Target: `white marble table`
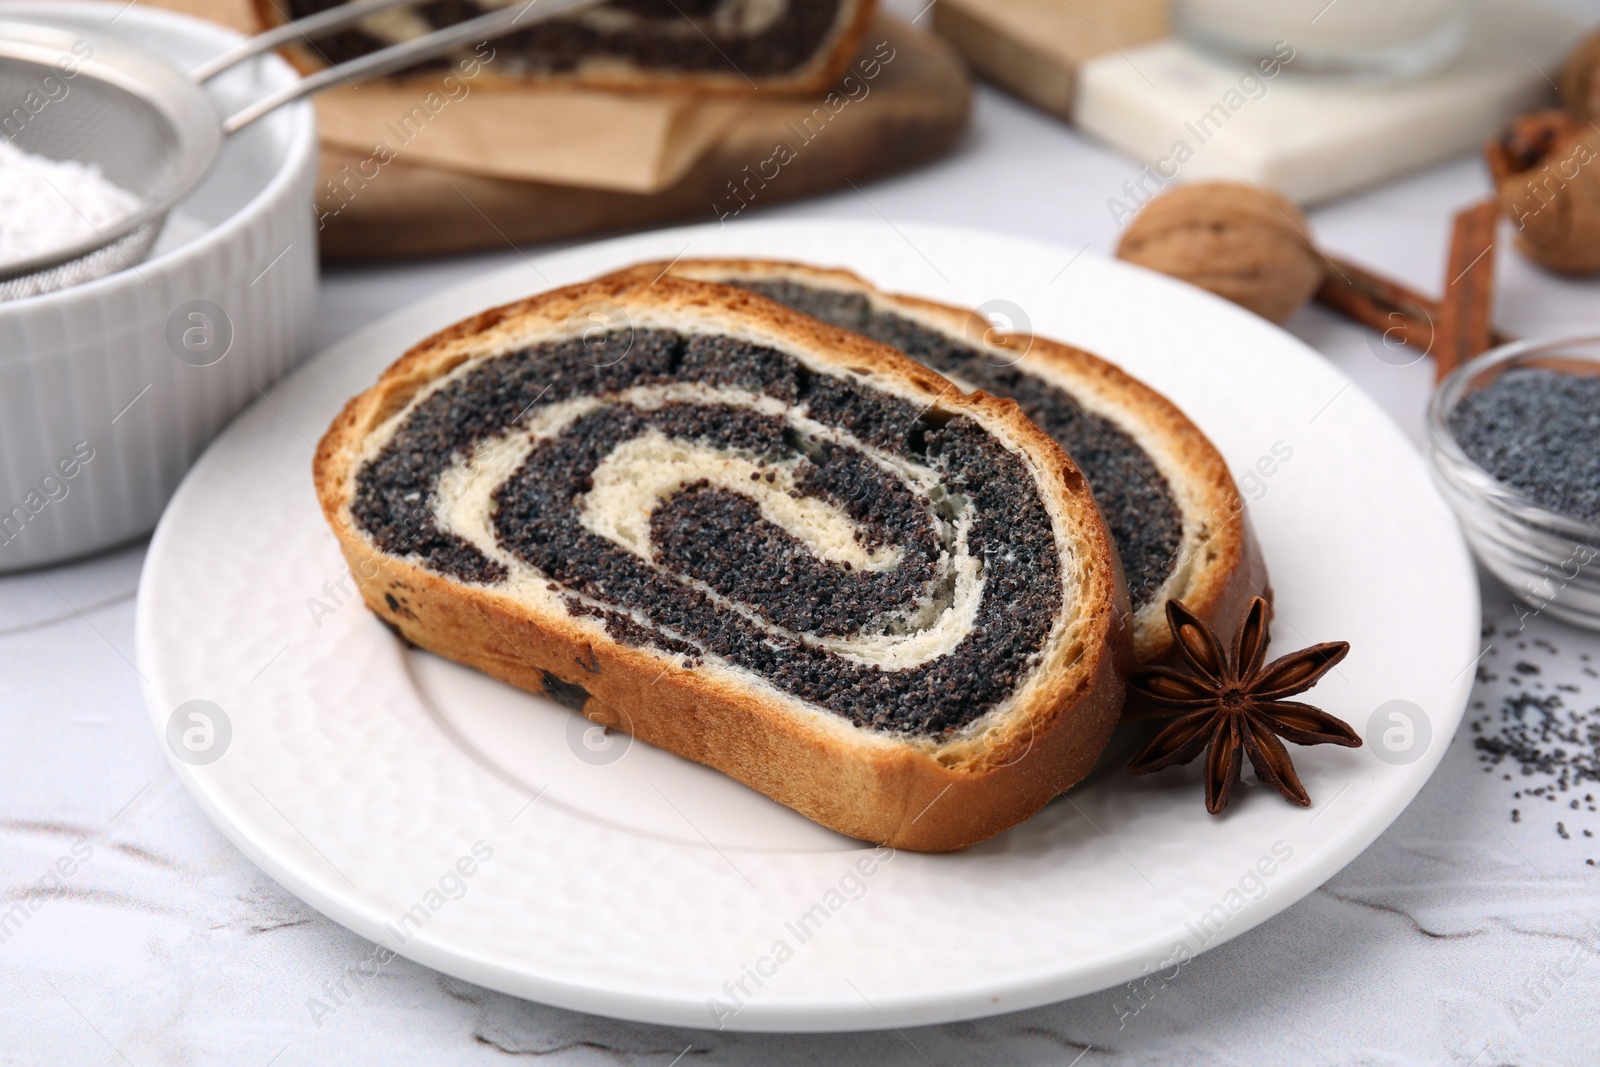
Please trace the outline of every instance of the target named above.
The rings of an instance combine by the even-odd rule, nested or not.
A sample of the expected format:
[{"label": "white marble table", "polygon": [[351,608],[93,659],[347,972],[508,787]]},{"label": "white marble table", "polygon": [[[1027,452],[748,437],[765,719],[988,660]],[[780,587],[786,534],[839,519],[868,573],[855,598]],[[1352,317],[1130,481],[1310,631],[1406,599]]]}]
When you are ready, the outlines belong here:
[{"label": "white marble table", "polygon": [[[908,1031],[836,1036],[735,1035],[622,1023],[517,1001],[396,958],[368,980],[350,977],[374,948],[310,909],[258,871],[211,826],[175,779],[143,708],[132,660],[134,605],[143,544],[70,565],[0,580],[0,914],[59,862],[74,869],[62,888],[0,941],[0,1064],[90,1064],[547,1063],[950,1064],[1250,1063],[1527,1065],[1600,1063],[1600,842],[1599,781],[1547,798],[1518,792],[1550,783],[1545,774],[1522,775],[1515,759],[1486,771],[1477,739],[1499,737],[1504,700],[1558,697],[1600,727],[1600,636],[1536,618],[1521,633],[1510,601],[1485,579],[1485,646],[1472,712],[1429,785],[1379,842],[1317,892],[1262,926],[1203,956],[1146,1003],[1124,988],[995,1019]],[[824,198],[753,214],[866,219],[930,220],[1018,233],[1108,255],[1117,235],[1106,204],[1136,168],[1000,94],[980,88],[972,129],[954,156],[921,171]],[[1482,167],[1466,158],[1315,212],[1316,233],[1330,250],[1379,266],[1425,290],[1439,289],[1451,212],[1486,192]],[[513,261],[510,250],[443,262],[328,272],[321,293],[319,346],[443,286]],[[1349,374],[1419,440],[1431,368],[1399,365],[1365,332],[1312,308],[1289,327]],[[1600,333],[1600,283],[1559,282],[1505,256],[1496,319],[1519,336]]]}]

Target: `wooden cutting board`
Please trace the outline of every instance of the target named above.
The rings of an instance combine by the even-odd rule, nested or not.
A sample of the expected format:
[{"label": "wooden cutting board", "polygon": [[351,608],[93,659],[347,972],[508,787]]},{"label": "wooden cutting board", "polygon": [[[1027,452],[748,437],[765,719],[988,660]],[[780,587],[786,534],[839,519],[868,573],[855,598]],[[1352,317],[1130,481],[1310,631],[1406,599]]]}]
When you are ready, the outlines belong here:
[{"label": "wooden cutting board", "polygon": [[1296,50],[1313,48],[1315,29],[1279,45],[1271,66],[1213,59],[1168,34],[1168,0],[938,0],[934,24],[981,75],[1146,165],[1133,186],[1108,191],[1107,209],[1114,220],[1130,216],[1157,190],[1173,182],[1219,179],[1268,185],[1303,204],[1320,203],[1388,180],[1399,174],[1478,147],[1515,115],[1548,102],[1564,54],[1578,38],[1580,24],[1559,7],[1514,0],[1473,0],[1463,50],[1455,60],[1425,76],[1372,84],[1299,76],[1293,61]]},{"label": "wooden cutting board", "polygon": [[933,11],[937,32],[955,45],[977,72],[996,84],[1062,118],[1071,119],[1079,66],[1097,57],[1168,35],[1168,0],[939,0]]},{"label": "wooden cutting board", "polygon": [[[336,198],[333,183],[368,157],[336,145],[324,144],[318,199],[321,251],[326,260],[366,260],[434,255],[543,242],[670,221],[729,221],[760,207],[858,182],[933,159],[953,146],[967,123],[971,86],[961,59],[949,44],[891,17],[881,16],[865,35],[860,58],[885,55],[884,46],[893,49],[893,61],[883,64],[868,93],[830,113],[821,97],[752,98],[681,177],[666,188],[646,194],[504,178],[395,159],[383,165],[381,179],[365,183],[356,197]],[[153,0],[157,3],[251,32],[250,0]]]},{"label": "wooden cutting board", "polygon": [[[678,181],[660,192],[645,195],[528,181],[516,181],[394,162],[384,167],[383,176],[326,221],[320,236],[325,259],[354,260],[432,255],[555,240],[669,221],[729,221],[759,207],[836,188],[933,159],[953,146],[965,127],[970,107],[970,84],[961,60],[945,42],[892,18],[881,18],[865,37],[864,56],[886,40],[895,52],[865,98],[844,108],[824,126],[814,117],[817,98],[783,98],[753,102]],[[330,147],[322,160],[324,179],[359,161],[356,154]]]}]

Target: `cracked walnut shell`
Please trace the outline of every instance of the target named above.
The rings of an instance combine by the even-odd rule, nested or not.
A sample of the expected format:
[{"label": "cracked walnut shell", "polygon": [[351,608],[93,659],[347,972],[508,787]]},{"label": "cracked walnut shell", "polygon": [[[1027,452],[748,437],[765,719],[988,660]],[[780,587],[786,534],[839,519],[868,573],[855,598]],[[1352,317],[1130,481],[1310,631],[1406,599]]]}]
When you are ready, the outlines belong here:
[{"label": "cracked walnut shell", "polygon": [[1582,120],[1600,119],[1600,33],[1595,33],[1584,39],[1569,56],[1564,66],[1560,81],[1560,92],[1562,103],[1575,118]]},{"label": "cracked walnut shell", "polygon": [[1117,253],[1118,257],[1181,279],[1234,302],[1274,322],[1284,322],[1309,300],[1324,278],[1324,261],[1310,240],[1308,222],[1295,205],[1278,194],[1246,184],[1219,181],[1194,183],[1163,193],[1144,206],[1123,235]]},{"label": "cracked walnut shell", "polygon": [[1573,275],[1600,273],[1600,135],[1591,123],[1578,121],[1565,111],[1549,110],[1518,117],[1500,138],[1486,146],[1486,159],[1495,184],[1502,214],[1513,224],[1518,251],[1550,271]]}]

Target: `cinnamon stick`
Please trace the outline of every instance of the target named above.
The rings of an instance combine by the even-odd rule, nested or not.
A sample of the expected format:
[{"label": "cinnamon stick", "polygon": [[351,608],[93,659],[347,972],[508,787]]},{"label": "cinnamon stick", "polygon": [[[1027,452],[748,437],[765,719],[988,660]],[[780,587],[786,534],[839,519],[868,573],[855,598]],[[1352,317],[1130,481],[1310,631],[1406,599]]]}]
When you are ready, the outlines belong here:
[{"label": "cinnamon stick", "polygon": [[1357,322],[1392,338],[1428,351],[1433,344],[1438,310],[1436,302],[1395,282],[1342,259],[1326,257],[1332,267],[1315,296],[1317,301]]},{"label": "cinnamon stick", "polygon": [[[1314,297],[1318,302],[1357,323],[1427,352],[1433,347],[1439,314],[1439,303],[1401,283],[1378,274],[1352,261],[1325,255],[1332,268]],[[1505,344],[1515,338],[1495,328],[1490,334],[1493,345]]]},{"label": "cinnamon stick", "polygon": [[1493,201],[1484,201],[1456,214],[1444,296],[1440,304],[1433,349],[1437,379],[1441,379],[1454,369],[1492,346],[1493,334],[1491,322],[1494,270],[1494,247],[1499,205]]}]

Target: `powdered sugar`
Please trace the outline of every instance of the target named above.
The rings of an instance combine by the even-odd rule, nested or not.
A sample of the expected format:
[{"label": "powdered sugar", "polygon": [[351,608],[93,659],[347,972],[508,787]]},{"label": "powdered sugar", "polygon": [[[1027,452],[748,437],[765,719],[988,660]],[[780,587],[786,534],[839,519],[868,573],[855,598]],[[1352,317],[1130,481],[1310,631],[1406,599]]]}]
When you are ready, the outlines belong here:
[{"label": "powdered sugar", "polygon": [[105,179],[97,165],[52,160],[26,152],[0,140],[0,267],[92,239],[143,206],[140,198]]}]

